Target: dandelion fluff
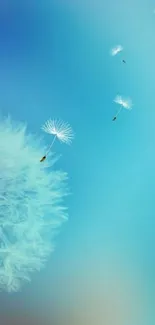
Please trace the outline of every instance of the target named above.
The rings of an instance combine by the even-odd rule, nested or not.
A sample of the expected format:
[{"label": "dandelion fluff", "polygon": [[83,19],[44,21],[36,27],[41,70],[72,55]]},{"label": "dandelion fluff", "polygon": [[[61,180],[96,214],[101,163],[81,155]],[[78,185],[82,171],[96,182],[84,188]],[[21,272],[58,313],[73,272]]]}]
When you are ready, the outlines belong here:
[{"label": "dandelion fluff", "polygon": [[123,49],[122,45],[118,45],[114,47],[111,49],[111,55],[114,56],[115,56],[119,53],[123,51]]},{"label": "dandelion fluff", "polygon": [[[34,136],[27,134],[26,125],[14,124],[10,118],[0,120],[0,150],[1,154],[0,167],[0,289],[8,292],[19,291],[23,283],[31,280],[31,272],[38,271],[43,268],[50,254],[54,249],[54,243],[53,238],[61,225],[67,218],[67,211],[63,204],[64,197],[67,193],[66,183],[67,181],[67,174],[63,172],[54,170],[52,166],[48,170],[48,164],[40,164],[38,160],[43,149]],[[51,158],[51,166],[54,162],[54,158]]]},{"label": "dandelion fluff", "polygon": [[54,120],[50,119],[46,121],[46,123],[42,126],[42,130],[47,133],[53,136],[52,142],[51,143],[46,153],[40,160],[40,162],[46,161],[45,160],[51,149],[56,139],[56,137],[59,141],[69,145],[70,143],[71,145],[73,138],[74,140],[74,134],[72,129],[70,125],[67,123],[60,120]]},{"label": "dandelion fluff", "polygon": [[123,98],[122,96],[118,95],[117,95],[114,100],[115,103],[121,106],[120,107],[120,108],[115,116],[113,117],[113,121],[115,121],[123,108],[129,110],[133,109],[132,108],[132,100],[129,98]]},{"label": "dandelion fluff", "polygon": [[132,100],[129,98],[124,98],[121,96],[117,95],[114,100],[114,102],[120,105],[124,108],[128,110],[131,110],[132,108]]},{"label": "dandelion fluff", "polygon": [[72,141],[74,137],[74,134],[72,129],[70,125],[69,124],[64,122],[60,120],[56,120],[48,119],[45,124],[42,126],[42,130],[45,132],[55,136],[56,137],[62,142],[66,143],[67,144],[71,144]]}]

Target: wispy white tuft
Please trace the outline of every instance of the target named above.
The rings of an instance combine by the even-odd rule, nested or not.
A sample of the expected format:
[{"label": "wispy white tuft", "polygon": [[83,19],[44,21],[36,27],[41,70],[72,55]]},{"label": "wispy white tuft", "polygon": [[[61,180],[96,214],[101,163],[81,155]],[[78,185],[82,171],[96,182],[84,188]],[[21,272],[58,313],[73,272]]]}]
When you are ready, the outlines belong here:
[{"label": "wispy white tuft", "polygon": [[[54,244],[53,237],[57,230],[68,216],[63,203],[64,196],[67,195],[66,183],[67,179],[67,173],[55,170],[52,166],[49,170],[47,164],[40,164],[39,158],[43,149],[34,136],[28,134],[25,125],[15,124],[9,119],[0,120],[0,152],[1,156],[0,163],[0,290],[4,290],[9,292],[20,290],[23,282],[31,280],[31,273],[39,270],[43,268],[50,254],[54,249]],[[51,166],[54,162],[54,158],[51,158]]]},{"label": "wispy white tuft", "polygon": [[118,96],[115,97],[114,102],[120,105],[124,108],[128,110],[131,110],[132,108],[132,100],[129,98],[123,98],[123,97],[118,95]]},{"label": "wispy white tuft", "polygon": [[74,134],[72,129],[70,125],[69,124],[64,122],[60,120],[54,120],[50,119],[43,125],[42,130],[45,131],[47,133],[51,134],[58,138],[61,142],[63,142],[67,144],[70,144],[72,141],[74,137]]},{"label": "wispy white tuft", "polygon": [[118,45],[116,46],[113,48],[112,48],[111,52],[110,52],[112,56],[114,56],[123,51],[123,49],[122,45]]}]

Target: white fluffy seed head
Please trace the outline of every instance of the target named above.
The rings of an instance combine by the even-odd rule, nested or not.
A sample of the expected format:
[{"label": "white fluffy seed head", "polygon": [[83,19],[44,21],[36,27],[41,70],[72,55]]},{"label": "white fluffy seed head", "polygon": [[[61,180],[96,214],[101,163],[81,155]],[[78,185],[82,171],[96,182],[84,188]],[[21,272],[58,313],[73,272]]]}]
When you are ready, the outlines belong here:
[{"label": "white fluffy seed head", "polygon": [[119,45],[115,46],[113,49],[112,47],[111,54],[113,56],[114,56],[123,51],[123,49],[122,45]]},{"label": "white fluffy seed head", "polygon": [[67,144],[71,144],[71,143],[74,138],[74,134],[72,129],[70,125],[67,123],[60,120],[56,120],[48,119],[45,124],[42,126],[42,130],[47,133],[55,136],[62,142],[66,143]]},{"label": "white fluffy seed head", "polygon": [[0,167],[0,289],[8,292],[20,290],[23,283],[31,280],[31,273],[42,269],[45,265],[45,263],[55,246],[54,236],[65,220],[67,220],[68,214],[64,203],[64,199],[68,193],[67,184],[67,174],[62,171],[56,170],[52,168],[53,162],[51,158],[51,166],[50,170],[46,164],[40,164],[39,159],[43,149],[39,140],[31,134],[27,134],[26,126],[19,123],[15,123],[10,119],[0,119],[0,150],[1,154]]},{"label": "white fluffy seed head", "polygon": [[115,97],[114,102],[120,105],[124,108],[130,110],[132,109],[132,100],[129,98],[123,98],[123,97],[118,95],[118,96]]}]

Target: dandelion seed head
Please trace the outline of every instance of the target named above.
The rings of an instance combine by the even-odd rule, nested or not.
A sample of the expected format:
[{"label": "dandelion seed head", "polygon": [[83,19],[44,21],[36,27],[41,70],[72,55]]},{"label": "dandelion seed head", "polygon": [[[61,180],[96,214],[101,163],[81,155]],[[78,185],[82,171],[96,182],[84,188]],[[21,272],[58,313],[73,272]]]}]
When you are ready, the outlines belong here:
[{"label": "dandelion seed head", "polygon": [[8,292],[15,291],[19,291],[24,283],[31,280],[31,274],[36,271],[40,271],[44,266],[55,245],[52,239],[62,224],[68,217],[67,211],[64,205],[64,197],[68,194],[67,187],[67,174],[52,168],[53,162],[53,158],[51,158],[52,162],[50,170],[46,164],[40,164],[39,159],[43,149],[39,141],[32,135],[28,134],[25,126],[18,123],[14,123],[11,119],[0,119],[0,150],[1,154],[0,167],[0,289]]},{"label": "dandelion seed head", "polygon": [[114,100],[114,102],[120,105],[124,108],[128,110],[131,110],[132,108],[132,100],[129,98],[123,98],[123,97],[118,95]]},{"label": "dandelion seed head", "polygon": [[112,47],[111,54],[113,56],[114,56],[121,52],[122,50],[123,52],[123,48],[122,45],[119,45],[115,46],[113,49]]},{"label": "dandelion seed head", "polygon": [[70,125],[67,123],[60,120],[56,120],[48,119],[45,124],[42,126],[42,130],[47,133],[51,134],[57,137],[60,141],[65,143],[67,144],[71,144],[71,143],[74,138],[74,134],[72,129]]}]

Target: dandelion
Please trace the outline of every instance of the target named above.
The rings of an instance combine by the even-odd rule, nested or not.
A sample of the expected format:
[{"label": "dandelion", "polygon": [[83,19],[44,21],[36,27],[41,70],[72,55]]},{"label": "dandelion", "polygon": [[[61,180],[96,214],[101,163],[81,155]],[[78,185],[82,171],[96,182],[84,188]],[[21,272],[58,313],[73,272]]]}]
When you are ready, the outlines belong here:
[{"label": "dandelion", "polygon": [[[111,54],[113,56],[115,56],[118,55],[121,51],[122,53],[123,49],[122,45],[119,45],[115,46],[113,49],[112,47]],[[127,63],[126,62],[123,58],[122,61],[123,63]]]},{"label": "dandelion", "polygon": [[72,144],[71,143],[74,137],[74,134],[72,129],[70,125],[60,120],[52,120],[50,119],[42,126],[42,130],[47,133],[53,135],[53,139],[46,153],[40,160],[40,162],[44,161],[45,160],[53,145],[56,139],[56,138],[61,142],[68,144]]},{"label": "dandelion", "polygon": [[44,266],[49,256],[54,249],[54,245],[53,238],[61,225],[67,219],[68,215],[65,207],[63,201],[68,192],[66,187],[67,175],[66,173],[52,169],[54,158],[51,161],[50,171],[47,164],[42,165],[38,162],[38,158],[43,149],[39,141],[30,134],[28,134],[25,126],[18,123],[14,124],[11,119],[0,119],[0,151],[1,155],[0,166],[0,289],[8,292],[20,290],[22,285],[25,281],[30,281],[32,272],[41,270]]},{"label": "dandelion", "polygon": [[121,96],[118,95],[114,100],[115,103],[120,105],[120,108],[116,115],[114,116],[113,121],[115,121],[117,117],[120,113],[123,108],[129,110],[133,109],[132,108],[132,102],[130,98],[126,99]]}]

